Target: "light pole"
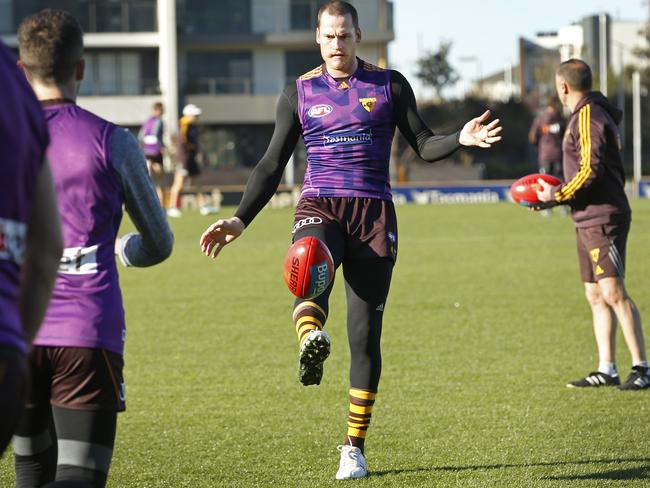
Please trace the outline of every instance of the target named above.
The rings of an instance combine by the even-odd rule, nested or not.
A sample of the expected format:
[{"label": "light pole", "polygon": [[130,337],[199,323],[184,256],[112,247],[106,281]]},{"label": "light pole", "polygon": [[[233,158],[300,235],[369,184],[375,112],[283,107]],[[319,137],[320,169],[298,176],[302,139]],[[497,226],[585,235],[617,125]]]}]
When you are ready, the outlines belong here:
[{"label": "light pole", "polygon": [[602,12],[599,16],[599,61],[600,83],[600,91],[607,97],[607,55],[608,47],[607,24],[607,14]]},{"label": "light pole", "polygon": [[477,78],[476,80],[479,94],[483,93],[482,92],[482,85],[481,81],[482,75],[481,63],[480,59],[476,56],[463,56],[459,58],[459,62],[470,62],[476,64],[477,74]]}]

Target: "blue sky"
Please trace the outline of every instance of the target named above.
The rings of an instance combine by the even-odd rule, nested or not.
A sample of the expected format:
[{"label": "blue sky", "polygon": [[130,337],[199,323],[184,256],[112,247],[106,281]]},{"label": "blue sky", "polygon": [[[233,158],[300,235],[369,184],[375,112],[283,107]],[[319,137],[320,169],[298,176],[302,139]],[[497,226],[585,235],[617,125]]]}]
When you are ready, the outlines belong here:
[{"label": "blue sky", "polygon": [[[436,50],[442,40],[449,40],[453,42],[450,59],[452,64],[463,78],[455,89],[460,90],[480,73],[484,76],[502,70],[507,63],[518,64],[518,40],[520,36],[531,38],[539,31],[551,31],[579,20],[588,15],[607,12],[615,19],[647,21],[649,11],[648,0],[448,0],[393,0],[395,39],[389,46],[389,65],[402,72],[413,85],[418,97],[428,96],[429,92],[421,88],[414,74],[416,59],[427,50]],[[460,61],[464,58],[475,58],[480,61]]]}]

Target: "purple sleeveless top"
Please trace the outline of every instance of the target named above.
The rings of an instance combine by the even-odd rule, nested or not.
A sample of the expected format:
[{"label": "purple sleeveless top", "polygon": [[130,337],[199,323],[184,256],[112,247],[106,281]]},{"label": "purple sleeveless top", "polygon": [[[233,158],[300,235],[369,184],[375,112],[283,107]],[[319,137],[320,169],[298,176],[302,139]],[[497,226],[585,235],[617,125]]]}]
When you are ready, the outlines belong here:
[{"label": "purple sleeveless top", "polygon": [[99,348],[122,354],[125,336],[124,313],[114,254],[114,244],[122,216],[122,188],[118,173],[112,166],[110,150],[112,134],[117,127],[72,103],[44,106],[45,114],[50,133],[51,141],[47,154],[49,159],[57,192],[65,248],[53,294],[46,316],[34,344],[41,346],[53,346]]},{"label": "purple sleeveless top", "polygon": [[47,128],[41,108],[25,78],[16,65],[16,60],[6,47],[0,43],[0,309],[0,345],[14,347],[26,353],[27,346],[18,308],[18,300],[21,266],[23,262],[28,217],[32,207],[38,178],[48,142]]},{"label": "purple sleeveless top", "polygon": [[298,113],[307,150],[308,167],[305,176],[301,197],[365,197],[392,200],[389,173],[390,153],[395,127],[391,94],[389,72],[358,59],[359,67],[349,80],[341,82],[335,80],[320,66],[302,76],[296,81],[298,94]]},{"label": "purple sleeveless top", "polygon": [[151,116],[143,125],[141,129],[141,141],[144,153],[147,155],[157,155],[161,153],[162,147],[160,140],[162,136],[162,121],[159,117]]}]

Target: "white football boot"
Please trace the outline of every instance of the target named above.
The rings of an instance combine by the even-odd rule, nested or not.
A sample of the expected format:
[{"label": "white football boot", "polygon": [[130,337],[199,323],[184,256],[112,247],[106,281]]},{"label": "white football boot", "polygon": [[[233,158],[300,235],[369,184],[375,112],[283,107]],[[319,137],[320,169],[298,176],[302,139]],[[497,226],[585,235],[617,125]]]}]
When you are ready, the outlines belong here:
[{"label": "white football boot", "polygon": [[335,477],[338,480],[355,479],[368,476],[367,464],[363,454],[358,447],[347,445],[341,445],[336,448],[341,452],[340,461],[340,465]]}]

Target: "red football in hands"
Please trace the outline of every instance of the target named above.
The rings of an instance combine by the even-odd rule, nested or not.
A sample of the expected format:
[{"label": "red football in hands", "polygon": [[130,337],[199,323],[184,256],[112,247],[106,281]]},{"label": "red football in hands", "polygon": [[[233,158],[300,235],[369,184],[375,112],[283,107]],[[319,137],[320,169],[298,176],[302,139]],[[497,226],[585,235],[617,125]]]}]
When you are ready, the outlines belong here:
[{"label": "red football in hands", "polygon": [[512,184],[510,188],[510,194],[515,202],[524,205],[539,203],[541,203],[537,196],[537,191],[543,190],[541,186],[538,182],[538,179],[542,179],[551,185],[556,186],[561,184],[561,180],[553,176],[546,174],[530,174],[519,179]]},{"label": "red football in hands", "polygon": [[298,298],[314,298],[325,291],[334,278],[334,265],[332,257],[328,248],[321,240],[315,237],[309,236],[297,240],[288,251],[284,263],[284,279],[290,291]]}]

